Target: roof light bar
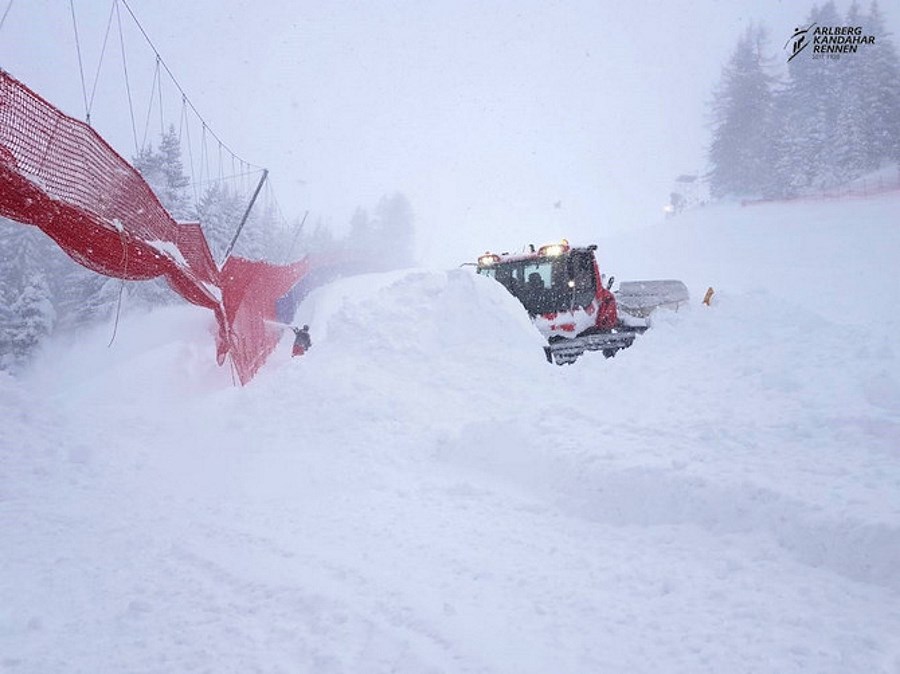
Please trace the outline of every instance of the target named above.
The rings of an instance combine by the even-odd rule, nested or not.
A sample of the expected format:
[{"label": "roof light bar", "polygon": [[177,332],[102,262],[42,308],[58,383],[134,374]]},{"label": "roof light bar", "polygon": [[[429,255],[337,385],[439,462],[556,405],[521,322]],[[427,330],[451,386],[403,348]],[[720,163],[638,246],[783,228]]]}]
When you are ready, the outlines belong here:
[{"label": "roof light bar", "polygon": [[540,247],[538,251],[538,255],[554,257],[568,252],[570,249],[569,243],[566,239],[562,239],[560,243],[556,244],[548,244]]},{"label": "roof light bar", "polygon": [[485,254],[478,257],[478,266],[484,267],[485,266],[490,266],[499,262],[500,260],[500,256],[489,252],[486,252]]}]

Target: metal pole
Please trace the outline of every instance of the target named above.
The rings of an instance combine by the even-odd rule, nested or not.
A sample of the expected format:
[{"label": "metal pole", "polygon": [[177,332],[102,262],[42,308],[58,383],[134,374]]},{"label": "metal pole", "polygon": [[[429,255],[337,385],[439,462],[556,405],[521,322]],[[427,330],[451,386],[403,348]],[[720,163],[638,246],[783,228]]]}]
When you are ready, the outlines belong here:
[{"label": "metal pole", "polygon": [[221,266],[223,266],[229,257],[248,218],[254,204],[260,192],[267,177],[268,173],[268,169],[263,169],[261,177],[253,195],[247,207],[235,234],[226,251]]},{"label": "metal pole", "polygon": [[293,254],[294,249],[296,245],[298,239],[302,231],[309,213],[309,210],[307,209],[300,224],[298,226],[296,230],[290,247],[285,258],[285,262],[289,261]]}]

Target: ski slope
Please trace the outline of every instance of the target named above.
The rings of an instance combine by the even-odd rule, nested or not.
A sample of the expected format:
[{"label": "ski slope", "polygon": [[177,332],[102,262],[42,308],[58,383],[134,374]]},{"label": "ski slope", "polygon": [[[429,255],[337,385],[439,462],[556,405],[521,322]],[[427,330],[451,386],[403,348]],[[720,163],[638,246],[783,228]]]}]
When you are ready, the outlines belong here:
[{"label": "ski slope", "polygon": [[[235,388],[228,370],[215,367],[208,315],[188,306],[123,320],[111,349],[109,327],[48,345],[26,378],[0,377],[0,671],[7,672],[782,672],[900,672],[900,273],[899,197],[860,201],[707,207],[628,236],[598,241],[600,265],[620,279],[682,278],[692,290],[692,307],[656,316],[654,328],[611,361],[590,353],[571,367],[546,364],[539,339],[515,300],[498,285],[465,269],[420,269],[345,279],[313,292],[298,310],[296,323],[310,323],[314,347],[303,359],[289,359],[290,335],[250,387]],[[698,302],[709,285],[717,289],[711,308]]]}]

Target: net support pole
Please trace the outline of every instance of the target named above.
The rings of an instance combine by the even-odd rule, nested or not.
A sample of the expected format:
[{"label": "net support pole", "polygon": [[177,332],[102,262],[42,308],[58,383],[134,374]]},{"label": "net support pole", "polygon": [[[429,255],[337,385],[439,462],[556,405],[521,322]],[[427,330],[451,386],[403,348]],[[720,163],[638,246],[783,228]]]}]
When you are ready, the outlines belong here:
[{"label": "net support pole", "polygon": [[263,169],[262,174],[251,199],[244,213],[240,223],[225,253],[221,266],[224,267],[225,263],[229,257],[236,243],[245,224],[268,175],[268,169]]},{"label": "net support pole", "polygon": [[302,220],[297,227],[292,241],[291,246],[287,252],[285,260],[286,262],[291,259],[295,247],[298,239],[302,231],[309,213],[309,210],[307,209],[303,216]]}]

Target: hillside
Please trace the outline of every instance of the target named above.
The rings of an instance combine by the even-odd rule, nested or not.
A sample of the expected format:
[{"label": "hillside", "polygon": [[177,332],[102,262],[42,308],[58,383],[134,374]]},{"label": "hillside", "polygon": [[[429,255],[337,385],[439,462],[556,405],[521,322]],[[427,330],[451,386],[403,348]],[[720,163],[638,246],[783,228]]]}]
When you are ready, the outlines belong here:
[{"label": "hillside", "polygon": [[[25,379],[0,377],[0,504],[0,670],[14,672],[620,672],[899,672],[900,668],[900,285],[900,197],[872,200],[706,207],[632,234],[598,241],[601,266],[619,279],[682,278],[695,298],[687,310],[657,315],[654,328],[611,361],[588,355],[571,367],[550,366],[520,306],[500,286],[465,269],[422,269],[345,279],[310,294],[295,319],[310,324],[314,347],[304,359],[289,359],[289,337],[251,386],[234,388],[228,370],[216,368],[207,314],[187,306],[124,320],[110,349],[108,327],[47,347]],[[698,302],[709,285],[717,289],[711,308]]]}]

